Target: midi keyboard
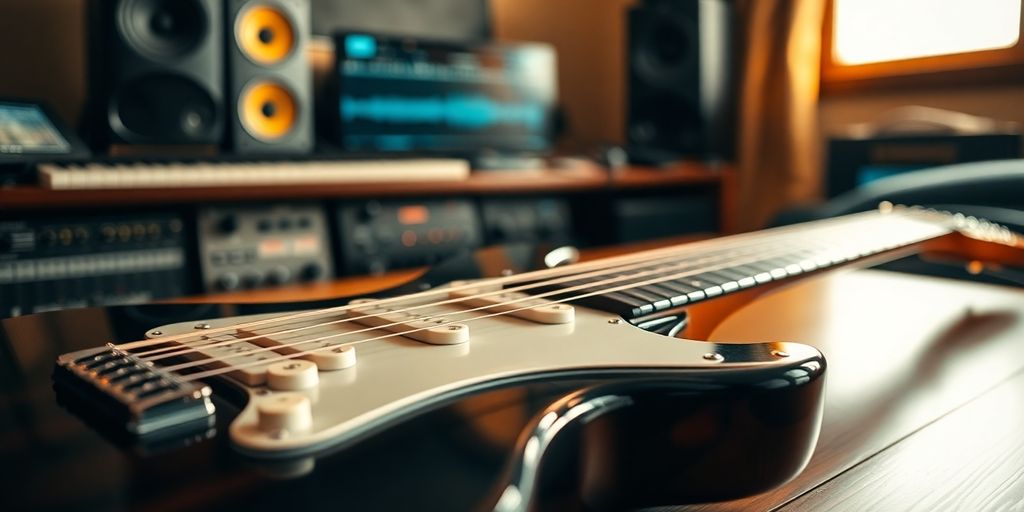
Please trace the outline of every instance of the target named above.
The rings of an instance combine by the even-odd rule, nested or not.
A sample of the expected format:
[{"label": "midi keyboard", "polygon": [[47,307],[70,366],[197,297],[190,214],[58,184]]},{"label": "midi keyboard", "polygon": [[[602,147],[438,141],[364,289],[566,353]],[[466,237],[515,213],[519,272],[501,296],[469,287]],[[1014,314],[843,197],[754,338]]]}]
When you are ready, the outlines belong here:
[{"label": "midi keyboard", "polygon": [[251,161],[164,161],[152,162],[126,161],[59,163],[41,164],[37,166],[40,186],[58,190],[91,189],[173,188],[280,185],[299,185],[407,181],[460,181],[469,177],[470,167],[468,160],[450,158],[331,160],[326,159]]}]

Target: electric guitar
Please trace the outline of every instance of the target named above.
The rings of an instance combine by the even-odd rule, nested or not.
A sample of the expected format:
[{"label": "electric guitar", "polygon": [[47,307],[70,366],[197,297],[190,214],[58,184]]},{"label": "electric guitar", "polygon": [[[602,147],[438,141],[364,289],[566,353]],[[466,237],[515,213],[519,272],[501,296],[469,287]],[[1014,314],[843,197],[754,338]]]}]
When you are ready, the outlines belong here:
[{"label": "electric guitar", "polygon": [[347,510],[536,510],[609,509],[715,501],[752,495],[780,485],[800,472],[813,452],[820,424],[826,360],[814,347],[790,342],[731,344],[702,342],[724,318],[764,293],[800,279],[843,267],[869,265],[915,253],[959,258],[978,266],[1024,265],[1024,240],[999,225],[950,213],[885,205],[878,211],[540,270],[451,281],[442,269],[392,292],[324,304],[261,306],[161,305],[70,310],[3,320],[0,331],[3,413],[0,425],[5,510],[18,509],[277,509],[324,505]]}]

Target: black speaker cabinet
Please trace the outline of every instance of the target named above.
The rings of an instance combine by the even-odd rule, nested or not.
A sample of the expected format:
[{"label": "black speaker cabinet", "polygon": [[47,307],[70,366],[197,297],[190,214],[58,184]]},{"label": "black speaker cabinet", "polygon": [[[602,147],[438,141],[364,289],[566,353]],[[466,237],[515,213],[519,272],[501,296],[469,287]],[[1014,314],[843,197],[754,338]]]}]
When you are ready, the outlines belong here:
[{"label": "black speaker cabinet", "polygon": [[102,147],[115,143],[144,144],[218,144],[222,140],[224,115],[223,100],[223,11],[220,0],[91,0],[89,7],[89,100],[84,130],[93,146]]},{"label": "black speaker cabinet", "polygon": [[313,146],[313,115],[312,74],[306,52],[310,34],[310,0],[226,0],[226,38],[228,105],[228,148],[238,153],[288,154],[309,152]]},{"label": "black speaker cabinet", "polygon": [[735,101],[733,43],[733,7],[728,0],[647,0],[630,9],[628,16],[628,92],[627,137],[629,146],[638,150],[649,149],[703,157],[728,157],[732,154]]}]

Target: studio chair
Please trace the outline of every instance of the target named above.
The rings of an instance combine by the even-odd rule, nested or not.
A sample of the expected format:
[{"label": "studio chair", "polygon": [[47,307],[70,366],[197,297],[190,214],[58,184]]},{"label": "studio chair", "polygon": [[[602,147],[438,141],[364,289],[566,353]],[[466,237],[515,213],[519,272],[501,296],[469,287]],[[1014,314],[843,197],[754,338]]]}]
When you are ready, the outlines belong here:
[{"label": "studio chair", "polygon": [[[1019,233],[1024,233],[1024,159],[1013,159],[957,164],[916,171],[881,179],[840,195],[817,207],[788,210],[776,217],[773,225],[784,225],[827,218],[874,209],[884,200],[894,204],[915,205],[962,213],[1002,224]],[[879,266],[884,269],[1002,284],[1021,284],[1015,279],[1008,282],[1005,277],[986,275],[972,276],[963,267],[924,261],[915,256]]]}]

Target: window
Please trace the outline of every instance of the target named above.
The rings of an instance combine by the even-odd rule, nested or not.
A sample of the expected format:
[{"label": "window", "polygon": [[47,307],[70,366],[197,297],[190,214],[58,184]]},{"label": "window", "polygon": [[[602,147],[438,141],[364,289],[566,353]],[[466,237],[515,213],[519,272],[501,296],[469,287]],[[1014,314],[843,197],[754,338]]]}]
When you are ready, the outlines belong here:
[{"label": "window", "polygon": [[[824,29],[822,64],[822,79],[825,86],[854,82],[917,83],[937,79],[936,72],[948,79],[959,73],[959,79],[988,80],[1010,77],[1015,73],[1024,77],[1024,45],[1021,41],[1022,0],[831,0],[827,14]],[[988,70],[979,75],[978,69]]]}]

